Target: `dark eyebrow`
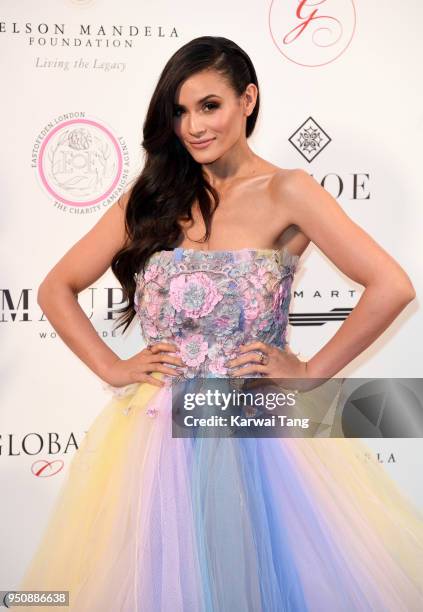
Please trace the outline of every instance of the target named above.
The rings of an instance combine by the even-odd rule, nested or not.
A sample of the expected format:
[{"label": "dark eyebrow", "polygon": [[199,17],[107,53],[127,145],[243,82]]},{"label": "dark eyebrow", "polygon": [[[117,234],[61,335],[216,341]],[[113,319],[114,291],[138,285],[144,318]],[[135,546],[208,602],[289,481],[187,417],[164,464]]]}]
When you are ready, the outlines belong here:
[{"label": "dark eyebrow", "polygon": [[[198,106],[199,105],[206,101],[208,99],[212,97],[216,97],[221,98],[219,95],[215,94],[208,94],[208,95],[204,97],[197,101]],[[174,106],[180,108],[184,108],[183,105],[182,105],[175,103]]]}]

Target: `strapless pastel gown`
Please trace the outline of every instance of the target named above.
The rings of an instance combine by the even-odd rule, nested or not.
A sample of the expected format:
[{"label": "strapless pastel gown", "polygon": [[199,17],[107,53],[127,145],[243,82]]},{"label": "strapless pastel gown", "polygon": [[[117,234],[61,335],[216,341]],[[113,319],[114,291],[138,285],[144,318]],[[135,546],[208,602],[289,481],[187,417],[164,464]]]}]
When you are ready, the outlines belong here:
[{"label": "strapless pastel gown", "polygon": [[[311,438],[172,437],[172,376],[155,371],[153,375],[166,382],[162,388],[143,382],[117,389],[93,422],[74,455],[38,547],[18,589],[70,590],[70,607],[60,608],[77,612],[415,612],[423,610],[423,524],[421,511],[407,498],[376,459],[363,460],[366,448],[361,439]],[[136,308],[145,342],[172,341],[185,364],[182,380],[191,381],[196,377],[230,378],[225,361],[236,354],[238,345],[258,339],[284,349],[286,342],[291,286],[299,261],[287,250],[242,249],[235,251],[208,251],[178,248],[154,253],[137,279]]]}]

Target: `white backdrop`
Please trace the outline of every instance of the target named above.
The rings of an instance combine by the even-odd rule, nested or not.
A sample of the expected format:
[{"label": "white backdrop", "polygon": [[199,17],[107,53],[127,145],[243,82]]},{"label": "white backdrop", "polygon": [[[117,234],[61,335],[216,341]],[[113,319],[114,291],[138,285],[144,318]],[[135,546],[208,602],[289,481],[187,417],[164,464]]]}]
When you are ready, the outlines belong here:
[{"label": "white backdrop", "polygon": [[[36,303],[37,287],[45,275],[71,245],[90,229],[142,167],[142,125],[151,94],[165,62],[184,43],[202,34],[230,37],[248,52],[256,67],[261,89],[261,113],[250,144],[259,155],[284,168],[302,167],[323,184],[356,222],[360,224],[407,269],[419,296],[423,283],[421,246],[423,189],[421,180],[422,98],[420,25],[423,17],[423,6],[417,0],[384,3],[343,0],[317,2],[216,0],[212,3],[130,0],[44,0],[40,2],[2,0],[0,22],[2,105],[1,192],[2,214],[1,254],[2,276],[0,467],[2,498],[0,528],[1,549],[0,590],[14,588],[34,549],[71,458],[87,429],[109,399],[100,381],[59,339]],[[357,377],[421,377],[423,323],[418,297],[376,343],[339,374]],[[291,314],[329,312],[334,308],[353,308],[364,289],[341,274],[312,244],[307,250],[294,284]],[[119,302],[121,289],[110,271],[80,295],[80,302],[101,337],[123,358],[142,349],[142,340],[136,324],[125,337],[111,335],[110,301]],[[367,442],[400,485],[423,507],[421,440],[372,439]],[[291,347],[309,358],[333,335],[341,323],[329,321],[319,326],[292,325],[289,335]],[[309,147],[300,146],[309,135]]]}]

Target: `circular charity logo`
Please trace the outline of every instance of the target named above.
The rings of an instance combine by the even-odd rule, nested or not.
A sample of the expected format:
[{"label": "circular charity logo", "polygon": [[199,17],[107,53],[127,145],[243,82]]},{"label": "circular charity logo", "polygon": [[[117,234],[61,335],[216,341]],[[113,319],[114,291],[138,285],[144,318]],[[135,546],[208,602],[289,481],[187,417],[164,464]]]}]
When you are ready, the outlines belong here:
[{"label": "circular charity logo", "polygon": [[57,201],[67,206],[76,207],[89,207],[112,198],[116,200],[126,183],[128,162],[126,153],[127,149],[122,139],[115,136],[110,129],[97,120],[79,117],[68,120],[59,120],[43,129],[34,146],[33,161],[44,189]]},{"label": "circular charity logo", "polygon": [[332,62],[345,52],[354,35],[356,23],[356,12],[353,0],[272,0],[269,11],[269,26],[270,34],[276,46],[282,55],[289,60],[299,65],[312,67],[321,66]]}]

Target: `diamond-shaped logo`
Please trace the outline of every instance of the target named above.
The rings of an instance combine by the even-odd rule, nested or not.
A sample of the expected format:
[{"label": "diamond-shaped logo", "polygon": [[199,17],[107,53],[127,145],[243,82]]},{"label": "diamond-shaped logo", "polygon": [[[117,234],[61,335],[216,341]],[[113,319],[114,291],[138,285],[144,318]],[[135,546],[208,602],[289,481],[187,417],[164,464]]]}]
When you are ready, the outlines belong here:
[{"label": "diamond-shaped logo", "polygon": [[309,117],[288,139],[291,143],[309,163],[331,142],[331,138],[328,135],[317,123],[312,117]]}]

